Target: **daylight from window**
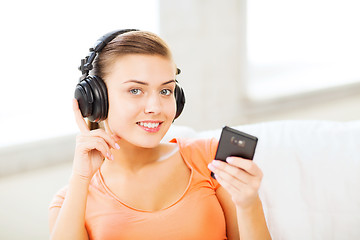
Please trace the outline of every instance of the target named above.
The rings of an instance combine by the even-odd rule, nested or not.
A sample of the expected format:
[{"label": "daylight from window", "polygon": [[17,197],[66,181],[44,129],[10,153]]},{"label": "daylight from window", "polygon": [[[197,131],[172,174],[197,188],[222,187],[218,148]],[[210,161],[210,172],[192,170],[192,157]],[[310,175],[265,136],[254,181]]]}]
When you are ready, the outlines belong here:
[{"label": "daylight from window", "polygon": [[275,0],[271,1],[261,0],[247,0],[248,10],[247,38],[249,67],[248,77],[249,97],[255,99],[265,99],[291,95],[349,84],[360,81],[360,33],[359,29],[360,17],[360,2],[356,0],[333,1],[325,0]]}]

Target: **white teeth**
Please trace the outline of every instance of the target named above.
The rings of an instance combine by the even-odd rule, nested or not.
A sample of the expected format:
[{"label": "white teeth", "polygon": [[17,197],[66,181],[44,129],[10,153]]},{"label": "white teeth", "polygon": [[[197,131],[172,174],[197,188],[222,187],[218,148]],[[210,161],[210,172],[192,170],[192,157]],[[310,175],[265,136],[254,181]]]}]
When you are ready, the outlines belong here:
[{"label": "white teeth", "polygon": [[142,122],[137,123],[141,126],[143,126],[149,128],[157,128],[159,125],[159,123],[152,123],[144,122],[146,123]]}]

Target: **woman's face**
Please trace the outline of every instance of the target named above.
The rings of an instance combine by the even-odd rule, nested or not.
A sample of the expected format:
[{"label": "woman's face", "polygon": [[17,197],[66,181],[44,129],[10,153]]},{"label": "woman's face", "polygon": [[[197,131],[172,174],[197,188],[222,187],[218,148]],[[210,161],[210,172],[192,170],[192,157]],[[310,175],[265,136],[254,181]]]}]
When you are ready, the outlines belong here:
[{"label": "woman's face", "polygon": [[171,125],[174,119],[176,111],[176,102],[174,96],[176,67],[172,61],[159,55],[152,55],[132,54],[117,58],[110,67],[107,75],[104,79],[108,88],[109,106],[109,110],[107,122],[108,126],[113,133],[130,143],[134,145],[146,148],[151,148],[157,146]]}]

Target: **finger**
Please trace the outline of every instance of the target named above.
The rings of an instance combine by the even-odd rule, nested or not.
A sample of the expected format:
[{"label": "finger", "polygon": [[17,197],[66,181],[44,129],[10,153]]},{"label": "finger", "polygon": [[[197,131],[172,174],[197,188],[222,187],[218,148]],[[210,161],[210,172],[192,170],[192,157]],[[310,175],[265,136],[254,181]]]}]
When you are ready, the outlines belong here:
[{"label": "finger", "polygon": [[105,139],[99,138],[97,140],[97,144],[95,145],[95,149],[96,149],[101,152],[105,159],[106,158],[110,160],[114,160],[113,154],[112,154],[108,145],[104,140]]},{"label": "finger", "polygon": [[[220,174],[225,179],[236,185],[237,185],[237,181],[240,181],[245,184],[252,187],[253,188],[258,189],[260,186],[262,178],[262,173],[260,169],[258,170],[260,171],[257,175],[253,175],[243,169],[236,166],[231,165],[221,161],[215,160],[212,163],[217,170],[217,173]],[[239,159],[244,161],[248,161],[250,160],[243,159]],[[255,164],[253,166],[257,167]]]},{"label": "finger", "polygon": [[225,162],[217,160],[213,160],[211,164],[217,169],[219,173],[223,173],[223,172],[231,176],[233,181],[235,180],[239,180],[245,183],[247,183],[251,181],[251,177],[252,178],[254,177],[248,173],[244,170],[235,166],[233,166]]},{"label": "finger", "polygon": [[80,137],[79,141],[81,142],[80,146],[83,150],[85,152],[89,152],[93,150],[96,150],[100,152],[105,157],[112,159],[112,154],[108,145],[103,138],[99,137],[89,136],[80,136]]},{"label": "finger", "polygon": [[78,102],[74,97],[73,102],[73,110],[76,122],[78,126],[78,127],[82,133],[85,133],[90,131],[85,121],[82,116],[81,112],[79,108]]},{"label": "finger", "polygon": [[93,149],[98,151],[104,156],[102,157],[106,158],[110,160],[113,160],[114,159],[113,156],[109,150],[107,150],[107,148],[102,145],[98,145]]},{"label": "finger", "polygon": [[216,178],[218,181],[223,187],[228,189],[228,191],[235,191],[239,193],[246,192],[251,195],[251,193],[257,192],[260,186],[260,181],[256,178],[252,177],[251,176],[249,180],[245,182],[233,177],[233,176],[224,171],[221,171],[221,170],[214,174],[219,178]]},{"label": "finger", "polygon": [[231,182],[227,181],[219,175],[215,174],[215,176],[220,185],[226,189],[230,195],[232,195],[236,194],[241,193],[242,190],[245,189],[246,185],[243,183],[238,183],[238,185],[236,186]]},{"label": "finger", "polygon": [[98,144],[91,150],[96,150],[100,152],[103,156],[103,157],[108,159],[112,159],[111,154],[107,147],[103,146],[105,145]]},{"label": "finger", "polygon": [[224,180],[225,180],[233,185],[237,188],[239,188],[239,184],[248,184],[251,180],[251,176],[250,178],[249,174],[242,170],[235,167],[230,166],[226,163],[219,161],[214,160],[210,165],[209,163],[209,168],[213,171],[216,176],[218,176]]},{"label": "finger", "polygon": [[221,161],[215,160],[210,164],[209,163],[209,168],[216,174],[220,176],[227,181],[237,188],[239,188],[239,184],[240,182],[252,188],[257,189],[260,187],[262,176],[255,176],[250,174],[244,170],[240,168],[233,166],[230,165]]},{"label": "finger", "polygon": [[115,139],[104,131],[105,130],[99,129],[95,129],[97,130],[90,131],[90,135],[93,136],[95,136],[103,138],[108,145],[115,149],[120,149],[119,145],[116,143]]},{"label": "finger", "polygon": [[258,191],[244,184],[241,188],[236,187],[232,183],[225,180],[219,176],[216,175],[217,178],[219,183],[231,196],[233,202],[238,206],[245,208],[252,205],[254,202],[258,197]]},{"label": "finger", "polygon": [[262,176],[262,172],[261,170],[253,161],[246,159],[238,157],[228,157],[226,160],[226,162],[233,166],[240,168],[244,170],[250,174],[254,176]]}]

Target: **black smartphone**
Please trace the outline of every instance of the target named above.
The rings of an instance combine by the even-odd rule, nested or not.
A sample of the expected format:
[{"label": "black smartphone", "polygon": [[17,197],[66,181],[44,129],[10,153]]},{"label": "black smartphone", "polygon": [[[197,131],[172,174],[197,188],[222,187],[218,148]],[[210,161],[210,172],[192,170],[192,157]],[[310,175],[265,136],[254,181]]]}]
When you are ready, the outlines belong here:
[{"label": "black smartphone", "polygon": [[[215,159],[220,160],[226,162],[226,158],[232,156],[240,157],[246,159],[253,160],[258,140],[258,138],[249,134],[245,133],[229,127],[225,126],[222,130],[219,142],[216,153]],[[213,173],[211,173],[211,177],[215,178]]]}]

